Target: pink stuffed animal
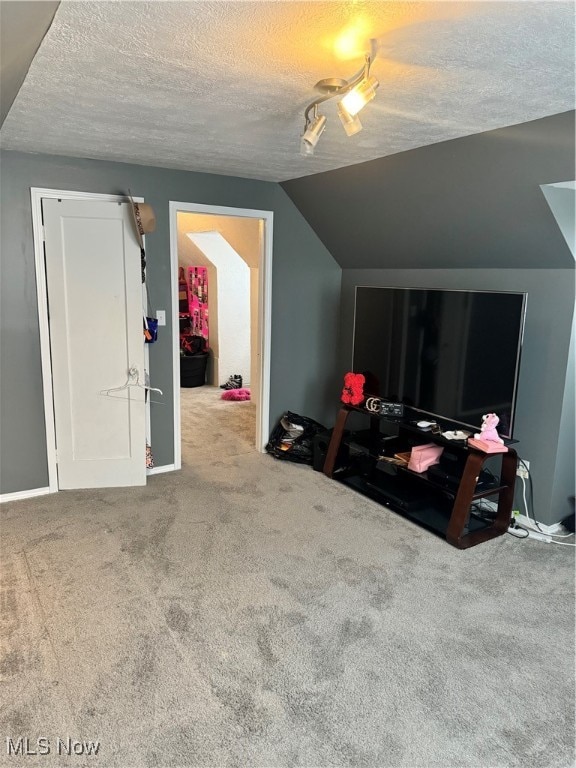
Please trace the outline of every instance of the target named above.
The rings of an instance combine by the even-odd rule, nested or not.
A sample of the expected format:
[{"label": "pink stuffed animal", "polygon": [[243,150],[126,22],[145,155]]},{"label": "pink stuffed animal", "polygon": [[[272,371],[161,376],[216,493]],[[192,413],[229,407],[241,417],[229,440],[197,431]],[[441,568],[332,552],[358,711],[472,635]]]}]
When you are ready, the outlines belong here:
[{"label": "pink stuffed animal", "polygon": [[483,415],[482,420],[481,432],[474,435],[475,439],[480,439],[484,441],[502,444],[505,442],[499,437],[496,427],[499,423],[499,419],[497,415],[493,413]]}]

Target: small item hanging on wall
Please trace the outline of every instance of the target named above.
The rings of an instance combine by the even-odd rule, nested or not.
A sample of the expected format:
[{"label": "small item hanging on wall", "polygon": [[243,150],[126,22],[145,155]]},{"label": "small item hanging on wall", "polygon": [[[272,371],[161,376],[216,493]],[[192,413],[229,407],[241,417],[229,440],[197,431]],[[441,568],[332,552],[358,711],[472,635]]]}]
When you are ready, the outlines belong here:
[{"label": "small item hanging on wall", "polygon": [[154,210],[149,204],[134,202],[130,190],[128,190],[128,196],[130,201],[137,239],[140,247],[141,259],[142,283],[145,283],[146,273],[146,260],[143,236],[156,230],[156,220]]},{"label": "small item hanging on wall", "polygon": [[146,469],[150,469],[154,467],[154,461],[151,447],[147,442],[146,445]]},{"label": "small item hanging on wall", "polygon": [[143,316],[143,329],[144,333],[145,343],[153,343],[157,341],[158,335],[158,320],[154,318]]}]

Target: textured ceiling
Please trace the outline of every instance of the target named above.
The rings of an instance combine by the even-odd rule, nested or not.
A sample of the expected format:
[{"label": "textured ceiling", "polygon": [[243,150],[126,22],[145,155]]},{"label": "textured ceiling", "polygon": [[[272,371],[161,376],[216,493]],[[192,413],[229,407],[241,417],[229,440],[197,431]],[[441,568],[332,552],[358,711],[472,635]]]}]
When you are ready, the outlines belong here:
[{"label": "textured ceiling", "polygon": [[[574,109],[574,2],[549,2],[245,2],[70,2],[63,0],[1,131],[3,148],[104,159],[280,181],[334,169],[410,149]],[[363,131],[350,139],[343,133],[333,101],[324,106],[329,122],[312,158],[298,154],[304,107],[315,98],[314,83],[322,77],[349,77],[360,68],[370,37],[378,40],[378,56],[371,70],[381,82],[376,98],[362,113]]]}]

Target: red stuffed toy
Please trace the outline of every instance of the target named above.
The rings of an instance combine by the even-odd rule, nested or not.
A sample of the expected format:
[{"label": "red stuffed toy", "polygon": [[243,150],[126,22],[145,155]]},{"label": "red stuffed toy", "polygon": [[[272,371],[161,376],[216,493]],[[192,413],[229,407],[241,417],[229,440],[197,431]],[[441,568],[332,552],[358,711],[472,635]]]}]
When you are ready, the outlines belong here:
[{"label": "red stuffed toy", "polygon": [[351,372],[345,374],[344,379],[344,386],[341,397],[341,401],[346,404],[359,405],[364,399],[363,386],[365,382],[365,378],[364,375]]}]

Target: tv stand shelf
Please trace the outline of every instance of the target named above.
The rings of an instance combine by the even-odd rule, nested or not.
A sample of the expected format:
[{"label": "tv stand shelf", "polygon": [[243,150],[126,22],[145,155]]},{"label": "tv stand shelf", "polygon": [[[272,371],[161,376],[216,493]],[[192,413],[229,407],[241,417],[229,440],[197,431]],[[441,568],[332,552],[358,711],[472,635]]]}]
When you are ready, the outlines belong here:
[{"label": "tv stand shelf", "polygon": [[[323,470],[324,474],[390,508],[423,527],[443,537],[453,546],[464,549],[504,534],[508,529],[512,513],[517,462],[516,451],[509,446],[506,453],[490,454],[418,429],[406,422],[396,422],[398,435],[385,437],[380,430],[382,420],[390,422],[386,417],[373,414],[362,407],[343,405],[339,411],[329,445]],[[385,463],[385,457],[391,457],[400,450],[430,442],[450,448],[465,459],[464,469],[458,484],[452,487],[437,482],[426,473],[416,473],[406,467]],[[485,487],[478,486],[485,460],[495,457],[501,459],[501,479]],[[497,508],[493,521],[473,514],[472,504],[478,500],[497,496]],[[370,419],[370,429],[357,433],[345,433],[345,425],[351,413],[360,413]]]}]

